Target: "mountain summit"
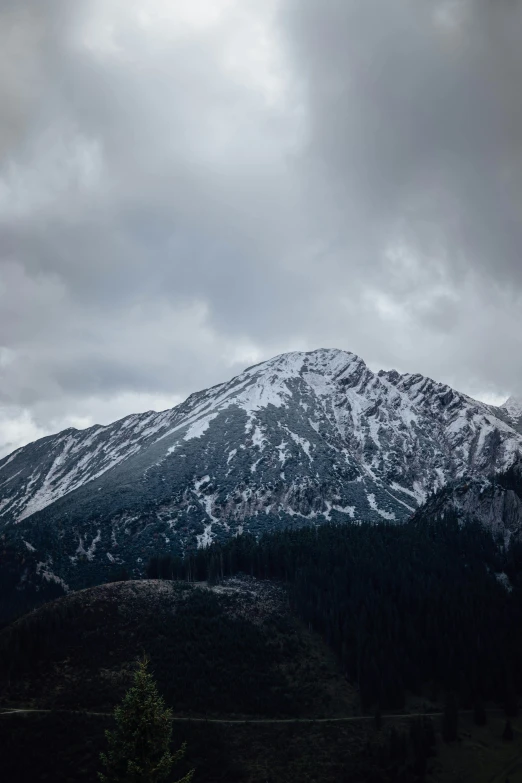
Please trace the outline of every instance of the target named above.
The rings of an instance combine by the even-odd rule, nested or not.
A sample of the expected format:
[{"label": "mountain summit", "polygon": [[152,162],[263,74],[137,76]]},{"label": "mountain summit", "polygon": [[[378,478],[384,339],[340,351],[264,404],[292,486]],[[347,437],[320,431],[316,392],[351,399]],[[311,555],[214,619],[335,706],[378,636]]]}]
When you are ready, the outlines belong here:
[{"label": "mountain summit", "polygon": [[17,541],[42,576],[73,586],[90,582],[89,569],[105,573],[119,563],[138,573],[149,554],[167,550],[181,554],[187,548],[237,534],[326,521],[385,520],[399,522],[407,518],[430,493],[463,476],[482,476],[507,469],[515,462],[522,446],[519,419],[509,406],[498,408],[474,400],[429,378],[392,371],[372,372],[361,358],[347,351],[325,349],[285,354],[249,368],[230,381],[195,394],[171,410],[132,415],[105,427],[97,426],[81,431],[71,429],[23,447],[0,461],[0,527],[11,541]]},{"label": "mountain summit", "polygon": [[522,420],[522,398],[517,396],[510,396],[506,401],[500,408],[505,411],[512,420],[517,421]]}]

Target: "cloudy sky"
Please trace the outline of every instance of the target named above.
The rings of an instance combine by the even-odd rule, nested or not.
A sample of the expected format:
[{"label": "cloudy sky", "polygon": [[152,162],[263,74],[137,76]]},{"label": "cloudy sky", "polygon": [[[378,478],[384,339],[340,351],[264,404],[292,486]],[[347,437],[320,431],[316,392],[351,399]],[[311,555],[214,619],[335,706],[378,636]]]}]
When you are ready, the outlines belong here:
[{"label": "cloudy sky", "polygon": [[483,399],[501,402],[509,393],[522,394],[522,46],[522,4],[516,0],[67,0],[0,0],[0,454],[59,428],[109,422],[130,412],[170,407],[195,390],[224,380],[248,365],[286,350],[337,347],[359,353],[370,366],[424,373]]}]

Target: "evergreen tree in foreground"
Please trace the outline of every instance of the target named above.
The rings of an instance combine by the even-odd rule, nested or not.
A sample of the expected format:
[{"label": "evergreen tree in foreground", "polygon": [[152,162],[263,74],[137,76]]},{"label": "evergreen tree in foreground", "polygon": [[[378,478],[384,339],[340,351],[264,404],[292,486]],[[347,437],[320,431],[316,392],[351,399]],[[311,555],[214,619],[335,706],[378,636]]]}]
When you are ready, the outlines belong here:
[{"label": "evergreen tree in foreground", "polygon": [[[148,669],[148,662],[146,658],[139,662],[134,678],[134,683],[125,696],[121,704],[115,710],[116,730],[106,732],[108,743],[107,752],[100,755],[101,760],[106,769],[105,773],[99,773],[101,783],[159,783],[166,781],[172,768],[185,754],[185,743],[174,755],[170,751],[172,732],[172,711],[166,708],[163,699],[158,693],[154,680]],[[194,771],[192,770],[176,783],[190,783]]]}]

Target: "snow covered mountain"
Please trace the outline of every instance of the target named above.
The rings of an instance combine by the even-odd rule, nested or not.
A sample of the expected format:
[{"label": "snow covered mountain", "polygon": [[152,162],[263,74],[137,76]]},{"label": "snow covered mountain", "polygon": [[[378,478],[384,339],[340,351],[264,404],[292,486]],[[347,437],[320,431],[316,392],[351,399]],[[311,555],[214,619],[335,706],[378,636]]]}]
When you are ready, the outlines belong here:
[{"label": "snow covered mountain", "polygon": [[428,494],[463,476],[486,476],[511,467],[522,450],[522,420],[516,404],[496,408],[474,400],[426,377],[388,371],[372,372],[357,355],[339,350],[321,350],[286,354],[250,368],[228,382],[193,395],[172,410],[129,416],[107,427],[63,431],[22,448],[0,461],[0,533],[23,553],[27,568],[69,587],[88,584],[122,563],[139,573],[150,554],[167,551],[178,552],[247,530],[257,533],[282,526],[349,520],[406,520]]}]

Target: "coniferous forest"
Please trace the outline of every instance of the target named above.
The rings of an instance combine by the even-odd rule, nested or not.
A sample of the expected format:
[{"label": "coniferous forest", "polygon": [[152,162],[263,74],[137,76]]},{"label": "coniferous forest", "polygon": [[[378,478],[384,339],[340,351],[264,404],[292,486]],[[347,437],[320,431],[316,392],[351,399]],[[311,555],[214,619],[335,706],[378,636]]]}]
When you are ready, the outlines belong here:
[{"label": "coniferous forest", "polygon": [[522,686],[519,662],[522,658],[522,547],[515,541],[507,548],[477,523],[462,524],[454,517],[438,523],[410,522],[404,525],[327,525],[267,534],[258,539],[245,535],[192,553],[183,561],[164,554],[150,560],[147,571],[150,578],[216,581],[240,573],[286,583],[292,608],[310,627],[319,632],[336,654],[349,681],[358,686],[362,709],[378,705],[389,710],[403,707],[406,691],[438,698],[448,691],[457,694],[460,705],[466,708],[490,699],[512,711]]}]

